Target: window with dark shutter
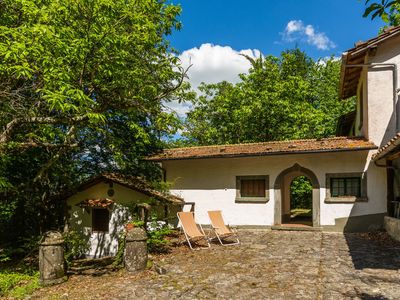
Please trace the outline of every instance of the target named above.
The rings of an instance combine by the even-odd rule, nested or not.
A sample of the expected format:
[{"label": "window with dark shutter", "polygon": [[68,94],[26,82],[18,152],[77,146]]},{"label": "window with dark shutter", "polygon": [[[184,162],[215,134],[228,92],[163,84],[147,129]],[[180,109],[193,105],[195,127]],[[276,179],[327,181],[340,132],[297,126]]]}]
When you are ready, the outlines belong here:
[{"label": "window with dark shutter", "polygon": [[109,230],[109,222],[110,214],[108,209],[92,209],[92,231],[95,232],[108,232]]},{"label": "window with dark shutter", "polygon": [[269,191],[269,179],[268,175],[257,175],[253,176],[236,176],[236,195],[235,202],[239,203],[240,202],[245,202],[264,203],[269,200],[268,189]]},{"label": "window with dark shutter", "polygon": [[251,180],[243,179],[245,180],[241,180],[241,197],[265,197],[265,179],[249,179]]}]

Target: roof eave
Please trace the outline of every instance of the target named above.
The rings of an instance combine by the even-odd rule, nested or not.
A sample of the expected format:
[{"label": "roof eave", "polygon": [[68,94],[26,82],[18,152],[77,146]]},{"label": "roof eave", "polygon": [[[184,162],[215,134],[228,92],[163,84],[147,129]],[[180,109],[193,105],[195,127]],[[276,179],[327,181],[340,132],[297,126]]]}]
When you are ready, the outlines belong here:
[{"label": "roof eave", "polygon": [[378,153],[374,156],[372,158],[373,161],[377,161],[383,159],[393,151],[397,149],[395,148],[399,148],[400,144],[400,139],[396,139],[391,145],[387,146],[382,152]]},{"label": "roof eave", "polygon": [[375,146],[341,149],[331,149],[311,150],[291,151],[287,151],[265,152],[248,154],[246,153],[232,154],[210,155],[197,156],[177,157],[150,158],[145,160],[156,162],[183,160],[207,159],[218,158],[230,158],[251,157],[268,156],[279,155],[302,154],[325,153],[345,152],[360,151],[366,151],[378,149],[378,147],[374,145]]},{"label": "roof eave", "polygon": [[115,178],[110,177],[107,173],[103,173],[81,184],[73,191],[67,195],[64,196],[63,199],[66,199],[75,194],[93,186],[101,182],[112,182],[125,187],[143,194],[148,196],[156,198],[158,201],[162,201],[167,202],[173,204],[183,204],[184,200],[176,196],[172,195],[170,197],[159,194],[154,191],[147,190],[141,189],[135,186],[127,184],[120,180],[116,180]]}]

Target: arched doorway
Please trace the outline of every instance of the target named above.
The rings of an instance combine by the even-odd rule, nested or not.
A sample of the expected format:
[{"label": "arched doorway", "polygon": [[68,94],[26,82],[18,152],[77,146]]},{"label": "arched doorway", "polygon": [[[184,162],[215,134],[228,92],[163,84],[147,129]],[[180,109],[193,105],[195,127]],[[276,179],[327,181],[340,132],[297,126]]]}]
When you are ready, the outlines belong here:
[{"label": "arched doorway", "polygon": [[302,176],[307,178],[311,184],[312,188],[312,206],[311,204],[312,217],[309,221],[309,224],[315,227],[320,227],[320,186],[317,177],[312,171],[297,164],[295,165],[281,172],[276,179],[274,186],[275,204],[274,221],[275,225],[280,225],[286,222],[290,222],[291,216],[291,207],[290,202],[291,186],[294,179]]},{"label": "arched doorway", "polygon": [[[282,204],[289,207],[289,213],[287,216],[283,215],[282,218],[282,222],[286,223],[295,224],[301,224],[305,225],[312,226],[312,185],[310,180],[308,177],[301,175],[293,178],[290,184],[289,191],[289,199],[283,199]],[[283,204],[285,201],[289,202],[285,205]]]}]

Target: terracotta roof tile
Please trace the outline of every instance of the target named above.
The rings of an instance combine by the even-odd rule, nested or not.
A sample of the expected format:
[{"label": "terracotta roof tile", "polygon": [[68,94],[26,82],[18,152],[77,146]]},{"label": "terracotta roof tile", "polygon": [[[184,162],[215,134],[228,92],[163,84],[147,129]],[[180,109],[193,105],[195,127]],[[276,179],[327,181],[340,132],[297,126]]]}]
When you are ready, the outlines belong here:
[{"label": "terracotta roof tile", "polygon": [[241,144],[204,146],[168,149],[165,149],[160,153],[154,155],[147,158],[147,160],[156,161],[209,158],[235,157],[252,156],[259,156],[268,155],[322,152],[348,151],[377,149],[377,146],[363,138],[359,137],[352,138],[348,137],[334,137],[336,138],[313,139],[282,141]]},{"label": "terracotta roof tile", "polygon": [[141,178],[133,176],[125,175],[117,173],[104,173],[97,176],[93,177],[82,183],[74,189],[63,192],[59,197],[63,199],[67,198],[71,196],[77,192],[84,190],[100,182],[111,182],[116,183],[146,195],[155,199],[162,202],[167,202],[175,204],[180,204],[185,203],[183,199],[167,192],[163,192],[156,190],[152,187],[150,183]]},{"label": "terracotta roof tile", "polygon": [[392,151],[396,149],[400,144],[400,133],[397,133],[388,143],[380,148],[379,149],[372,157],[373,160],[378,160],[385,157],[388,154]]},{"label": "terracotta roof tile", "polygon": [[78,206],[83,207],[89,207],[102,208],[106,208],[111,206],[115,203],[114,202],[112,199],[104,198],[101,198],[97,199],[86,199],[82,201],[78,204]]}]

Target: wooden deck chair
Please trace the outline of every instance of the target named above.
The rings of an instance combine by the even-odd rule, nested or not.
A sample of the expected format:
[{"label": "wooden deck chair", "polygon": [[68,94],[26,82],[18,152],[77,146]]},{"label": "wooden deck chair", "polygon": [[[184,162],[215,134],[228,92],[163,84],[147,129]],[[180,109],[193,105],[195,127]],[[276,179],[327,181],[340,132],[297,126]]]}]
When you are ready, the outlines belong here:
[{"label": "wooden deck chair", "polygon": [[[216,236],[221,244],[222,245],[226,246],[231,245],[236,245],[240,243],[239,239],[238,238],[237,232],[225,225],[225,223],[223,219],[221,211],[208,211],[208,213],[211,223],[211,225]],[[236,240],[236,242],[230,243],[223,243],[224,238],[234,237]]]},{"label": "wooden deck chair", "polygon": [[200,247],[196,249],[207,248],[211,247],[210,246],[209,240],[200,224],[199,228],[195,222],[193,212],[178,212],[177,214],[178,218],[181,223],[183,231],[190,248],[193,250],[195,250],[192,245],[192,242],[195,243],[199,241],[204,239],[207,243],[207,247]]}]

